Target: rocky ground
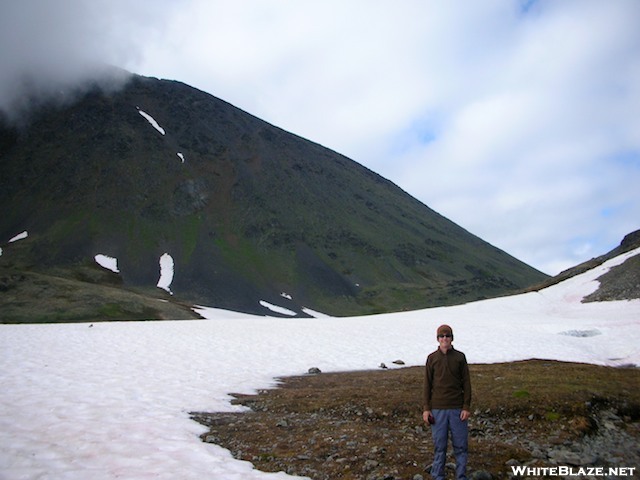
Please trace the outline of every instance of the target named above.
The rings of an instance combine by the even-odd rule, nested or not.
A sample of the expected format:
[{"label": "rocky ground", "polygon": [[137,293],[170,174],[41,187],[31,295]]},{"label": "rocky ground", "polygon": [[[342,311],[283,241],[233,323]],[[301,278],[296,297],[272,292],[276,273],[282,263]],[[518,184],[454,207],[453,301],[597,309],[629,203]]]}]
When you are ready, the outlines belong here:
[{"label": "rocky ground", "polygon": [[[193,418],[210,428],[202,439],[228,448],[236,458],[249,461],[262,471],[281,471],[318,480],[340,479],[387,480],[427,478],[432,448],[430,432],[421,419],[421,388],[424,369],[419,367],[399,368],[394,368],[368,372],[324,373],[282,379],[281,388],[262,391],[252,396],[236,395],[236,403],[249,407],[245,413],[193,413]],[[474,414],[470,421],[470,446],[469,475],[474,478],[511,478],[513,466],[634,467],[640,467],[640,368],[613,368],[538,360],[522,362],[470,366],[474,393]],[[449,458],[450,478],[454,459]]]}]

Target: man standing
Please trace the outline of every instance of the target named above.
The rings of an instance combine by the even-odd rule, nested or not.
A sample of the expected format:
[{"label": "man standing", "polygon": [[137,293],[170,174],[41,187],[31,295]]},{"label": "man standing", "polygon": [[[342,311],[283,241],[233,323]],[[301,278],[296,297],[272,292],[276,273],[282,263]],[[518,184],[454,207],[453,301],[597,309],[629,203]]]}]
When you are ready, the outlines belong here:
[{"label": "man standing", "polygon": [[456,462],[456,480],[466,480],[466,472],[468,448],[468,419],[470,415],[471,391],[471,385],[468,365],[464,353],[454,349],[452,345],[453,335],[451,327],[447,325],[441,325],[437,330],[437,339],[440,347],[427,357],[424,386],[424,399],[423,418],[425,422],[431,424],[434,447],[434,458],[431,470],[432,477],[437,480],[443,480],[445,476],[445,465],[449,432],[451,432],[452,444]]}]

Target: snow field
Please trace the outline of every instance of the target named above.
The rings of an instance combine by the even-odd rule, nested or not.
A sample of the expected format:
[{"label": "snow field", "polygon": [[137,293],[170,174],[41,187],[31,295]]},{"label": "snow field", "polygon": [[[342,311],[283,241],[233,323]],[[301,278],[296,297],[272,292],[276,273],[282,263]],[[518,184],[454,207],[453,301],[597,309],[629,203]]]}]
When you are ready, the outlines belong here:
[{"label": "snow field", "polygon": [[199,479],[242,479],[293,478],[282,473],[268,474],[253,469],[251,464],[234,460],[226,450],[198,439],[207,430],[189,418],[190,411],[239,411],[241,407],[231,405],[229,393],[249,393],[276,385],[276,377],[306,373],[311,366],[326,371],[375,369],[382,361],[388,365],[400,358],[408,365],[422,365],[428,353],[436,349],[436,327],[445,322],[453,327],[455,347],[465,352],[470,363],[487,363],[542,358],[610,365],[640,364],[640,300],[584,304],[578,300],[598,288],[595,279],[625,258],[640,253],[639,249],[582,275],[540,292],[472,303],[466,305],[367,317],[298,319],[249,316],[202,307],[196,309],[211,319],[196,321],[130,322],[39,325],[0,325],[0,479]]}]

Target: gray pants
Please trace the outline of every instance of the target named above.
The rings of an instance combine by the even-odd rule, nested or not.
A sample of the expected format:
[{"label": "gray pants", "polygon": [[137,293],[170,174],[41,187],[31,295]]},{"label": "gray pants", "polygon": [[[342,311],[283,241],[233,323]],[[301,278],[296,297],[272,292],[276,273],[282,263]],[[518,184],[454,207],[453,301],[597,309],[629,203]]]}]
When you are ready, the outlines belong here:
[{"label": "gray pants", "polygon": [[451,432],[451,437],[454,455],[456,462],[456,480],[466,480],[466,472],[468,452],[468,421],[461,421],[460,418],[461,409],[434,409],[432,412],[435,419],[435,424],[431,425],[434,448],[434,458],[431,471],[432,477],[437,480],[443,480],[445,477],[445,466],[449,432]]}]

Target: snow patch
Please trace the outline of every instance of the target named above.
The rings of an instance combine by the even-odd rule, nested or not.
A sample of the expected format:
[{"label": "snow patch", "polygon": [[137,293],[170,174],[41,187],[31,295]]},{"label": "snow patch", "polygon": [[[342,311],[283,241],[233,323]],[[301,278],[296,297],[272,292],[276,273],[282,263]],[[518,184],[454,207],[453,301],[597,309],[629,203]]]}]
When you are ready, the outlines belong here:
[{"label": "snow patch", "polygon": [[115,273],[119,273],[119,270],[117,266],[117,260],[116,258],[101,254],[97,254],[94,258],[97,263],[104,268],[110,270]]},{"label": "snow patch", "polygon": [[261,300],[260,305],[274,312],[290,316],[294,316],[298,314],[290,310],[283,307],[278,306],[265,301]]},{"label": "snow patch", "polygon": [[9,243],[10,243],[27,238],[28,237],[28,233],[27,231],[23,231],[23,232],[11,238],[8,242]]},{"label": "snow patch", "polygon": [[324,313],[320,312],[304,307],[303,306],[302,311],[305,313],[315,318],[331,318],[331,316]]},{"label": "snow patch", "polygon": [[172,257],[167,252],[161,256],[159,261],[160,269],[160,277],[156,287],[158,287],[165,290],[171,294],[173,294],[170,288],[174,275],[174,261]]},{"label": "snow patch", "polygon": [[178,152],[177,155],[180,158],[182,163],[186,162],[185,161],[184,155],[182,153]]},{"label": "snow patch", "polygon": [[292,300],[292,296],[291,295],[284,292],[280,293],[281,297],[291,300]]},{"label": "snow patch", "polygon": [[163,135],[165,135],[165,131],[157,122],[152,116],[143,111],[138,107],[136,107],[138,111],[138,113],[142,116],[159,132]]},{"label": "snow patch", "polygon": [[262,318],[265,316],[257,315],[253,315],[245,313],[211,307],[204,306],[198,305],[192,306],[192,310],[204,318],[209,320],[232,319]]}]

